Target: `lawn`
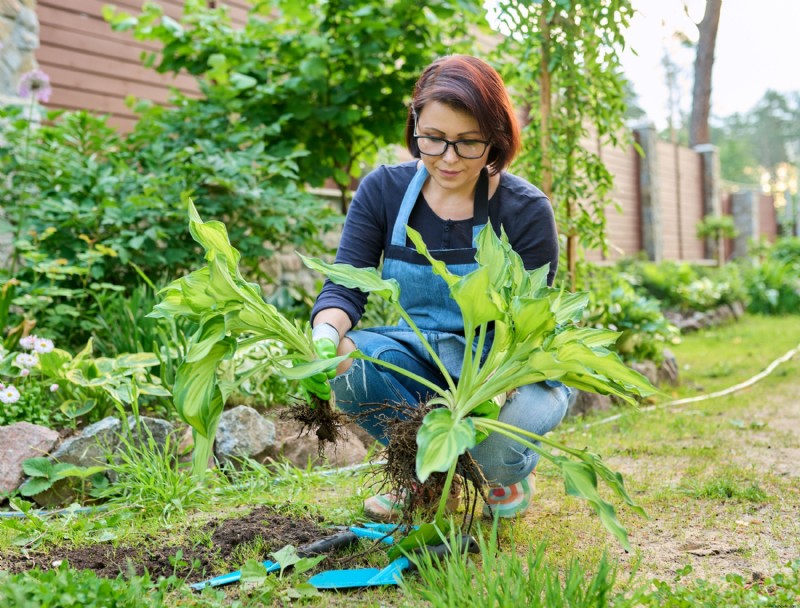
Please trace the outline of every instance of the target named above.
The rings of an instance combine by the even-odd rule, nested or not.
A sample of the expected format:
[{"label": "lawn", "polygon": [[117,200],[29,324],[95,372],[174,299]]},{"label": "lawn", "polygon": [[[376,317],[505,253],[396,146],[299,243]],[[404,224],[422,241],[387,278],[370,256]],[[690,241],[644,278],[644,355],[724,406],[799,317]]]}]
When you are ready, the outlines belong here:
[{"label": "lawn", "polygon": [[[673,349],[681,370],[681,388],[639,411],[629,408],[565,422],[553,433],[559,441],[601,454],[612,469],[622,472],[630,495],[649,513],[645,519],[617,504],[618,515],[629,532],[633,552],[627,555],[584,503],[565,494],[559,477],[545,465],[538,471],[535,507],[518,520],[501,522],[495,535],[489,521],[472,529],[485,546],[478,557],[455,557],[408,578],[408,585],[343,593],[314,593],[305,583],[309,573],[259,576],[253,560],[269,559],[270,553],[327,533],[326,526],[359,522],[361,503],[371,492],[369,471],[340,473],[317,470],[247,468],[230,480],[212,475],[208,489],[192,488],[182,476],[159,475],[159,461],[143,456],[132,464],[128,483],[151,489],[108,504],[106,510],[88,515],[76,513],[45,520],[35,517],[0,520],[0,570],[18,574],[0,574],[0,605],[224,606],[279,605],[294,601],[321,606],[463,606],[568,605],[572,606],[693,605],[790,606],[800,604],[800,477],[795,464],[800,458],[800,354],[777,366],[771,375],[749,388],[727,396],[674,406],[666,401],[703,395],[742,383],[800,344],[800,317],[747,317],[738,323],[686,336]],[[328,558],[317,568],[383,567],[388,561],[380,548],[362,540],[359,546]],[[186,584],[243,567],[247,584],[196,594]],[[53,570],[48,574],[21,574],[36,566]]]}]

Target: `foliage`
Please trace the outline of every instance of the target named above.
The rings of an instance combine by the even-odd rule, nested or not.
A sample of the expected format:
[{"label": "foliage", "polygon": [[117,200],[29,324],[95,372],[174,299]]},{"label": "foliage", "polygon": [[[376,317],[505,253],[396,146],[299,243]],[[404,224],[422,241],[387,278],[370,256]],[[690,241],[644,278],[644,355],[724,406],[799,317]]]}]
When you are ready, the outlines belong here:
[{"label": "foliage", "polygon": [[762,262],[749,267],[744,270],[748,287],[749,302],[748,311],[760,314],[795,314],[800,308],[800,264],[769,258]]},{"label": "foliage", "polygon": [[[444,263],[431,257],[419,233],[407,226],[407,231],[418,252],[427,258],[436,274],[447,282],[451,295],[461,310],[468,344],[476,340],[476,353],[484,353],[489,323],[495,327],[488,354],[482,359],[466,347],[457,384],[399,301],[400,289],[396,281],[381,279],[375,270],[305,259],[308,266],[324,273],[331,281],[385,298],[420,339],[445,380],[445,388],[425,380],[407,371],[357,352],[352,355],[385,366],[428,387],[437,395],[427,403],[443,407],[428,412],[417,434],[416,475],[423,483],[432,472],[448,472],[434,524],[427,524],[407,539],[428,541],[445,523],[442,517],[459,456],[477,444],[479,435],[494,432],[511,437],[553,463],[564,478],[567,493],[587,499],[608,529],[627,547],[627,533],[617,520],[612,505],[604,501],[597,491],[598,475],[634,510],[644,513],[627,495],[619,475],[611,472],[597,456],[585,450],[578,450],[496,420],[500,410],[492,398],[531,383],[557,380],[588,391],[613,394],[633,404],[632,394],[646,396],[656,391],[645,377],[626,367],[608,348],[621,334],[604,329],[580,328],[577,324],[588,301],[588,294],[563,292],[546,286],[547,266],[528,272],[505,236],[498,238],[491,226],[485,226],[477,238],[477,269],[462,277],[450,273]],[[541,447],[540,443],[568,455],[559,456]]]},{"label": "foliage", "polygon": [[28,458],[23,463],[23,470],[29,477],[19,490],[21,495],[27,497],[36,495],[49,489],[58,481],[69,478],[76,478],[82,480],[92,478],[93,485],[102,484],[104,478],[102,474],[108,467],[101,466],[84,467],[69,463],[55,463],[44,457]]},{"label": "foliage", "polygon": [[92,570],[77,570],[70,568],[69,563],[63,563],[59,567],[44,571],[36,569],[28,572],[12,575],[0,571],[0,604],[7,606],[29,607],[38,606],[57,606],[61,608],[136,608],[161,607],[169,604],[165,600],[168,592],[180,582],[172,578],[153,583],[147,574],[141,577],[109,579],[100,578]]},{"label": "foliage", "polygon": [[627,89],[620,67],[620,54],[625,45],[624,34],[633,13],[630,0],[596,0],[577,2],[573,0],[546,0],[535,3],[519,0],[506,0],[497,4],[496,14],[501,30],[510,34],[498,48],[498,64],[510,89],[515,93],[528,121],[523,130],[523,151],[515,166],[526,178],[539,185],[555,204],[558,226],[567,239],[568,266],[574,286],[578,240],[583,247],[605,249],[606,208],[615,204],[610,197],[614,178],[597,154],[581,143],[587,137],[599,143],[619,146],[628,141],[625,120]]},{"label": "foliage", "polygon": [[[604,556],[593,574],[587,573],[577,559],[573,559],[564,573],[546,563],[544,542],[530,548],[521,556],[514,543],[507,547],[500,547],[495,526],[488,538],[479,535],[480,561],[476,562],[463,553],[454,552],[441,561],[424,554],[417,560],[420,583],[403,580],[400,585],[412,605],[422,600],[433,606],[447,606],[451,608],[469,608],[476,606],[499,608],[515,608],[522,606],[533,608],[548,608],[567,605],[572,608],[592,608],[620,604],[611,602],[612,598],[621,599],[614,592],[616,569]],[[456,547],[457,539],[453,536],[449,541]]]},{"label": "foliage", "polygon": [[[478,12],[477,3],[466,0],[433,0],[422,5],[410,1],[342,0],[298,3],[293,0],[262,2],[252,9],[245,27],[234,28],[224,8],[210,8],[204,0],[184,2],[184,15],[179,23],[165,16],[158,5],[146,2],[140,15],[133,16],[107,9],[105,16],[116,30],[131,29],[138,40],[158,41],[163,50],[148,57],[145,62],[161,72],[187,72],[198,78],[205,99],[195,102],[183,99],[184,107],[199,106],[197,111],[219,115],[219,121],[235,121],[242,129],[257,130],[268,147],[286,151],[296,150],[299,175],[314,186],[332,178],[345,195],[352,178],[360,176],[362,162],[370,163],[383,145],[401,142],[406,113],[405,100],[423,68],[439,55],[468,48],[466,24]],[[214,209],[203,209],[210,216],[228,218]],[[239,234],[231,233],[235,241],[246,247]]]},{"label": "foliage", "polygon": [[183,319],[197,327],[190,338],[185,357],[178,369],[173,391],[174,402],[182,420],[193,428],[195,443],[193,458],[193,474],[200,479],[204,476],[212,448],[218,422],[227,398],[235,388],[261,369],[257,365],[234,382],[217,378],[217,370],[221,363],[232,358],[237,349],[268,340],[282,342],[288,354],[268,360],[277,372],[294,379],[305,377],[336,367],[343,357],[317,362],[308,322],[291,322],[264,300],[259,285],[245,281],[239,268],[240,253],[231,246],[224,223],[217,221],[203,222],[192,202],[188,200],[190,234],[205,249],[207,265],[183,278],[174,281],[163,290],[165,296],[150,315],[156,318]]},{"label": "foliage", "polygon": [[729,215],[708,215],[698,222],[696,229],[696,235],[698,239],[710,238],[719,239],[731,239],[737,237],[739,232],[735,225],[733,217]]},{"label": "foliage", "polygon": [[203,207],[234,222],[242,242],[246,267],[257,273],[259,261],[285,244],[320,252],[319,234],[335,225],[333,213],[315,197],[302,190],[296,159],[302,152],[266,148],[263,131],[232,120],[222,108],[206,111],[195,103],[176,108],[142,107],[142,117],[133,132],[123,137],[106,124],[107,119],[82,112],[50,114],[44,125],[34,129],[25,118],[8,109],[13,118],[5,135],[7,145],[0,148],[0,160],[10,176],[0,186],[0,197],[10,229],[15,235],[11,275],[24,282],[41,311],[72,317],[75,323],[90,323],[96,315],[95,292],[137,283],[140,270],[147,276],[175,276],[196,255],[195,244],[185,236],[183,208],[167,202],[179,200],[182,192],[192,192]]},{"label": "foliage", "polygon": [[665,346],[677,338],[679,330],[664,317],[660,302],[654,298],[638,294],[632,286],[630,277],[614,268],[584,265],[581,277],[581,288],[589,293],[589,303],[584,314],[584,320],[587,325],[594,327],[620,331],[621,335],[614,344],[609,346],[626,362],[650,360],[659,363],[663,360],[663,351]]}]

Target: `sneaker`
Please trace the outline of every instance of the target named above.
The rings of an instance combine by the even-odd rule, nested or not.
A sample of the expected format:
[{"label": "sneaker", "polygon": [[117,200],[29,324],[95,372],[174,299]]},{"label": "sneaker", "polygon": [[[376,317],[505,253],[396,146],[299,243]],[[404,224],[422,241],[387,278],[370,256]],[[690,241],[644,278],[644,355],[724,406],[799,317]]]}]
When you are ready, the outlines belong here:
[{"label": "sneaker", "polygon": [[500,486],[490,487],[484,500],[483,515],[488,518],[496,515],[502,518],[512,518],[525,512],[531,504],[535,487],[535,471],[523,480],[509,486]]},{"label": "sneaker", "polygon": [[[409,496],[407,489],[399,490],[377,495],[364,500],[364,513],[366,517],[374,521],[385,523],[394,523],[400,520]],[[461,494],[461,483],[454,482],[446,503],[446,512],[451,513],[457,510],[460,504]],[[438,505],[438,500],[431,501],[431,505]]]}]

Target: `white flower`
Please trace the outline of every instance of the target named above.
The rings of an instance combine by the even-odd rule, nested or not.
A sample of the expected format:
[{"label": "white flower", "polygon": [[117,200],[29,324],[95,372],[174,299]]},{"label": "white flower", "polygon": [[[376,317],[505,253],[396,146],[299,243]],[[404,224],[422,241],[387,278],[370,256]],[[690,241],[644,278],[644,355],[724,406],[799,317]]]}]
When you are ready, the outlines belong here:
[{"label": "white flower", "polygon": [[18,401],[20,397],[20,393],[13,385],[9,385],[0,390],[0,401],[6,404],[10,404],[14,403]]},{"label": "white flower", "polygon": [[20,347],[26,350],[31,350],[34,348],[36,340],[37,340],[37,336],[33,335],[26,336],[20,339],[19,344]]},{"label": "white flower", "polygon": [[33,349],[36,352],[42,354],[51,352],[55,348],[52,340],[44,338],[36,338],[34,342]]},{"label": "white flower", "polygon": [[59,385],[55,383],[50,386],[50,391],[53,392],[57,392],[59,389]]},{"label": "white flower", "polygon": [[29,375],[30,374],[30,370],[26,368],[22,368],[20,372],[21,376],[25,377]]},{"label": "white flower", "polygon": [[16,366],[22,368],[30,368],[34,366],[38,363],[38,358],[36,354],[21,353],[16,356],[14,361]]}]

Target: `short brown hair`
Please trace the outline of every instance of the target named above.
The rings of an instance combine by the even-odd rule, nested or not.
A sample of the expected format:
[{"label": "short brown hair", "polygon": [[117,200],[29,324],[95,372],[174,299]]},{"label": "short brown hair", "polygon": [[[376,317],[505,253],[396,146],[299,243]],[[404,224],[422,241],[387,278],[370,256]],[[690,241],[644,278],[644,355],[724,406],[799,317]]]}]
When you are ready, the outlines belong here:
[{"label": "short brown hair", "polygon": [[520,149],[520,132],[518,123],[502,78],[491,66],[476,57],[465,55],[449,55],[436,60],[426,68],[416,83],[408,113],[405,135],[408,150],[416,158],[420,158],[420,151],[414,139],[415,119],[429,101],[435,101],[445,104],[456,110],[467,112],[475,118],[481,130],[491,140],[491,148],[486,163],[492,175],[507,167]]}]

